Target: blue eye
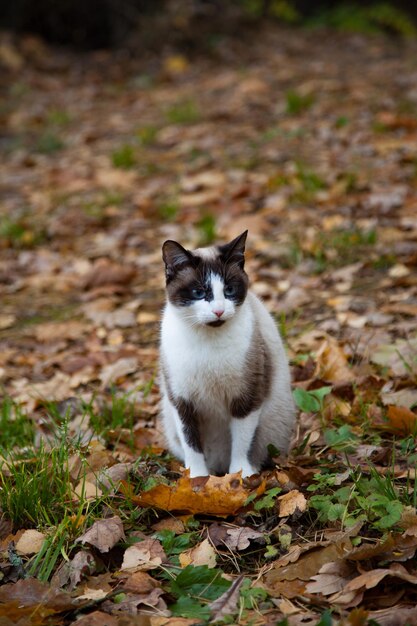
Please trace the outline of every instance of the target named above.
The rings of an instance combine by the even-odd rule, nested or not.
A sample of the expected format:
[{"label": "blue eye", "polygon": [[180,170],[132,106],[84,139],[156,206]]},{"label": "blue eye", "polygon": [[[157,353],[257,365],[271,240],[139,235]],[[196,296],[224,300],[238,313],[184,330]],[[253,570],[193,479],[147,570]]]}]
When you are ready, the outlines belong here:
[{"label": "blue eye", "polygon": [[224,295],[227,297],[231,297],[235,295],[236,295],[236,287],[233,285],[226,285],[224,289]]},{"label": "blue eye", "polygon": [[195,288],[193,289],[192,290],[192,294],[193,298],[199,300],[204,298],[205,296],[205,289]]}]

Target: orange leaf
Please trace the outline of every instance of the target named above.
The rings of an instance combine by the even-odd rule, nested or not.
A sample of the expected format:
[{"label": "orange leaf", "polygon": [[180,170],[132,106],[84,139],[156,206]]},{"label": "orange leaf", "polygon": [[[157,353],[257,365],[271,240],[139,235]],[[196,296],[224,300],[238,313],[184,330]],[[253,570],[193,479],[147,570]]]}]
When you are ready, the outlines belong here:
[{"label": "orange leaf", "polygon": [[389,421],[390,431],[401,434],[415,434],[417,430],[417,414],[406,407],[391,405],[388,408],[388,412],[387,416]]},{"label": "orange leaf", "polygon": [[[221,477],[214,476],[191,478],[187,472],[183,477],[181,477],[176,485],[171,486],[163,484],[157,486],[131,499],[139,505],[155,507],[163,510],[170,511],[188,512],[194,514],[200,513],[216,515],[223,517],[236,513],[243,505],[251,492],[244,487],[242,478],[240,473],[231,474]],[[266,490],[264,480],[256,491],[259,496]]]}]

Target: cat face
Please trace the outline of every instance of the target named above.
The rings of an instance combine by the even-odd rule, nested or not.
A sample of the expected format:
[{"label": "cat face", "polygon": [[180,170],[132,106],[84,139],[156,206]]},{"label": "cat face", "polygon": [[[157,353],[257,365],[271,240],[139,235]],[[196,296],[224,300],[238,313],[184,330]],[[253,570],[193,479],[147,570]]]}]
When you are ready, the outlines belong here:
[{"label": "cat face", "polygon": [[248,287],[248,278],[244,270],[244,254],[247,230],[237,238],[225,245],[202,248],[192,251],[187,250],[178,243],[171,240],[166,241],[163,246],[163,255],[166,271],[166,283],[168,300],[174,305],[181,316],[192,326],[206,326],[215,328],[223,325],[235,315],[237,309],[245,300]]}]

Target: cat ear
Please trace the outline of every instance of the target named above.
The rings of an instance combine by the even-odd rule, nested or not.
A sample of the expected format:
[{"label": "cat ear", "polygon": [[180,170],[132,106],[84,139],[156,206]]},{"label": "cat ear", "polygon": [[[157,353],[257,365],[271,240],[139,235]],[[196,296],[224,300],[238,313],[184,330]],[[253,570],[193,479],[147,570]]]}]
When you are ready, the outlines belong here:
[{"label": "cat ear", "polygon": [[166,278],[171,278],[178,269],[185,264],[191,264],[193,258],[192,253],[187,250],[174,240],[166,240],[162,247],[162,254],[166,269]]},{"label": "cat ear", "polygon": [[236,262],[243,270],[244,264],[244,257],[245,247],[248,231],[247,229],[240,235],[234,239],[230,242],[219,247],[220,252],[225,261],[230,262]]}]

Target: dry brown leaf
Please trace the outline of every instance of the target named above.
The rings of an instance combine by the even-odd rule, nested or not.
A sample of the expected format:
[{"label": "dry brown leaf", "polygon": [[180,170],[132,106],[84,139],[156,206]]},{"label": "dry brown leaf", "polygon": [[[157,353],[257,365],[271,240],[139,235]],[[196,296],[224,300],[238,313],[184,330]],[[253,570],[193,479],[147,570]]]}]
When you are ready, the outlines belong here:
[{"label": "dry brown leaf", "polygon": [[410,368],[416,360],[417,350],[417,337],[414,336],[407,339],[397,339],[394,343],[380,345],[371,353],[370,358],[372,362],[385,367],[390,367],[391,373],[397,376],[409,376],[410,372]]},{"label": "dry brown leaf", "polygon": [[52,587],[59,588],[68,585],[68,588],[71,592],[79,583],[83,577],[90,576],[95,572],[97,564],[93,554],[87,550],[83,550],[76,553],[71,561],[64,561],[64,562],[53,575],[51,583]]},{"label": "dry brown leaf", "polygon": [[185,567],[190,564],[194,566],[205,565],[209,568],[214,568],[216,565],[216,552],[207,538],[196,546],[179,554],[179,560],[181,567]]},{"label": "dry brown leaf", "polygon": [[[157,486],[137,496],[133,496],[132,501],[141,506],[150,506],[169,511],[188,512],[194,514],[200,513],[216,515],[223,517],[236,513],[244,504],[250,493],[243,485],[243,481],[240,473],[230,474],[220,477],[213,476],[193,478],[191,480],[187,472],[176,484],[171,486],[163,484]],[[265,485],[263,481],[256,491],[259,496],[265,491]]]},{"label": "dry brown leaf", "polygon": [[[120,602],[114,603],[106,603],[102,606],[114,614],[129,615],[136,615],[141,614],[141,617],[146,617],[142,614],[148,614],[169,615],[170,613],[167,609],[167,605],[161,596],[164,594],[164,590],[160,588],[155,588],[147,593],[137,593],[139,594],[126,593],[124,598]],[[141,622],[141,618],[139,618],[139,625]],[[138,622],[135,620],[135,626]]]},{"label": "dry brown leaf", "polygon": [[96,261],[96,262],[91,270],[84,278],[84,288],[87,289],[95,288],[110,284],[125,285],[132,281],[136,274],[136,270],[134,267],[126,265],[120,265],[112,262],[104,258]]},{"label": "dry brown leaf", "polygon": [[15,547],[18,554],[25,555],[37,554],[41,549],[46,538],[46,535],[34,529],[25,530],[17,542]]},{"label": "dry brown leaf", "polygon": [[388,410],[387,414],[388,422],[386,430],[393,433],[402,435],[415,434],[417,430],[417,414],[406,407],[397,406],[391,405],[393,406],[388,406]]},{"label": "dry brown leaf", "polygon": [[222,594],[218,599],[209,604],[212,613],[210,622],[212,623],[223,620],[227,616],[236,613],[239,600],[240,588],[244,580],[243,574],[234,581],[227,591]]},{"label": "dry brown leaf", "polygon": [[352,567],[345,562],[341,560],[324,564],[317,575],[312,577],[313,582],[307,584],[305,589],[307,593],[319,593],[326,596],[333,594],[342,590],[346,585],[352,576]]},{"label": "dry brown leaf", "polygon": [[397,563],[393,563],[389,568],[366,571],[348,582],[343,589],[329,598],[329,602],[340,604],[346,607],[356,606],[361,602],[365,591],[378,585],[385,577],[390,576],[412,584],[417,585],[417,577],[411,574],[401,565]]},{"label": "dry brown leaf", "polygon": [[175,517],[169,517],[163,519],[152,525],[152,529],[156,531],[165,530],[169,530],[173,532],[177,535],[181,534],[185,532],[185,527],[183,521]]},{"label": "dry brown leaf", "polygon": [[128,577],[123,583],[123,589],[129,592],[134,593],[148,593],[156,587],[160,586],[160,583],[154,579],[148,574],[144,571],[137,571],[128,576]]},{"label": "dry brown leaf", "polygon": [[104,612],[98,610],[84,615],[76,620],[77,626],[119,626],[120,622],[117,618]]},{"label": "dry brown leaf", "polygon": [[292,515],[295,513],[301,513],[305,511],[307,506],[307,502],[305,497],[302,493],[297,490],[293,490],[283,495],[278,497],[277,500],[279,503],[279,517],[284,517]]},{"label": "dry brown leaf", "polygon": [[115,383],[118,380],[136,371],[138,367],[138,361],[136,357],[128,357],[119,359],[115,362],[104,367],[101,372],[99,377],[102,383],[102,387],[104,388],[108,387],[111,383]]},{"label": "dry brown leaf", "polygon": [[44,583],[34,578],[27,578],[13,583],[9,583],[0,587],[0,603],[10,604],[17,603],[20,608],[42,605],[48,608],[57,611],[63,611],[73,608],[73,600],[69,593],[51,588],[49,584]]},{"label": "dry brown leaf", "polygon": [[97,548],[101,552],[107,552],[117,544],[120,540],[125,538],[122,521],[119,516],[113,516],[113,517],[101,520],[97,520],[86,533],[74,540],[83,544],[87,543]]},{"label": "dry brown leaf", "polygon": [[0,330],[6,329],[12,327],[16,321],[16,317],[14,315],[8,314],[0,314]]},{"label": "dry brown leaf", "polygon": [[108,595],[108,591],[101,589],[92,589],[86,586],[84,590],[84,593],[76,597],[76,601],[88,600],[97,601],[104,599]]},{"label": "dry brown leaf", "polygon": [[[373,620],[380,626],[401,626],[417,624],[417,607],[406,605],[395,605],[395,606],[380,610],[372,611],[367,612],[366,620]],[[352,624],[352,626],[356,626],[356,624]],[[357,625],[362,626],[362,624]]]},{"label": "dry brown leaf", "polygon": [[244,550],[249,547],[251,540],[253,540],[262,545],[265,543],[265,537],[263,533],[246,527],[240,528],[236,527],[226,529],[226,536],[223,543],[232,551],[238,550],[239,551]]},{"label": "dry brown leaf", "polygon": [[348,364],[347,358],[343,350],[335,339],[329,337],[322,343],[317,352],[316,357],[317,362],[315,376],[328,382],[336,383],[349,381],[354,379],[354,375]]},{"label": "dry brown leaf", "polygon": [[166,555],[159,540],[149,537],[127,548],[124,554],[121,570],[129,570],[133,571],[144,570],[144,571],[156,568],[166,560]]},{"label": "dry brown leaf", "polygon": [[393,392],[381,393],[381,399],[384,405],[393,405],[410,409],[417,406],[417,388],[406,388]]},{"label": "dry brown leaf", "polygon": [[310,580],[312,576],[316,575],[324,564],[343,558],[351,549],[352,545],[348,536],[347,536],[325,547],[309,551],[307,554],[301,556],[297,562],[281,567],[275,567],[265,575],[263,579],[268,586],[273,588],[275,582],[280,582],[284,580],[293,580],[297,579],[306,581]]}]

